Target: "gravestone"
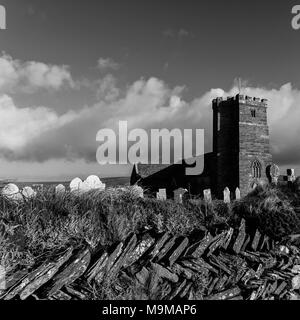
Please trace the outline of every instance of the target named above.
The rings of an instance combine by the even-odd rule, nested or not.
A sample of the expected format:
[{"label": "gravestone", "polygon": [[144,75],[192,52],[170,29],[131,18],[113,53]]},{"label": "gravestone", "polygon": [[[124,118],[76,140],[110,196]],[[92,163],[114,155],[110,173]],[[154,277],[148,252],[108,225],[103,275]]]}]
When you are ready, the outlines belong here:
[{"label": "gravestone", "polygon": [[176,203],[181,203],[182,205],[183,201],[183,195],[187,192],[189,191],[186,189],[180,188],[178,189],[173,192],[174,194],[174,199]]},{"label": "gravestone", "polygon": [[235,191],[235,196],[236,200],[240,200],[241,198],[241,193],[239,188],[237,187]]},{"label": "gravestone", "polygon": [[9,196],[19,193],[19,189],[17,185],[10,183],[6,185],[5,185],[3,189],[2,190],[2,194],[6,196]]},{"label": "gravestone", "polygon": [[35,191],[30,187],[27,186],[22,189],[22,195],[25,197],[23,198],[29,199],[34,198],[37,194],[37,192]]},{"label": "gravestone", "polygon": [[83,183],[79,185],[79,190],[77,190],[81,193],[89,192],[89,191],[93,190],[89,182],[90,181],[86,181],[86,180],[82,182]]},{"label": "gravestone", "polygon": [[60,184],[56,186],[55,191],[56,194],[61,194],[65,193],[65,186],[61,184]]},{"label": "gravestone", "polygon": [[87,189],[94,190],[96,189],[105,190],[105,184],[102,183],[99,177],[95,175],[90,175],[84,182],[84,184],[87,185]]},{"label": "gravestone", "polygon": [[205,189],[204,191],[203,189],[204,199],[207,203],[211,203],[212,202],[211,189]]},{"label": "gravestone", "polygon": [[272,164],[270,168],[270,172],[271,182],[272,183],[276,185],[277,185],[279,176],[280,176],[280,171],[279,167],[275,164]]},{"label": "gravestone", "polygon": [[162,200],[163,201],[167,199],[166,189],[159,189],[159,192],[157,194],[157,198],[158,200]]},{"label": "gravestone", "polygon": [[82,180],[80,178],[77,178],[73,179],[70,183],[70,190],[71,192],[78,191],[82,188],[82,184],[83,184]]},{"label": "gravestone", "polygon": [[231,202],[230,197],[230,191],[228,187],[226,187],[223,192],[224,198],[224,203],[229,203]]},{"label": "gravestone", "polygon": [[293,183],[296,179],[295,173],[295,169],[287,169],[287,181]]},{"label": "gravestone", "polygon": [[6,185],[5,185],[3,189],[2,190],[2,195],[5,196],[5,197],[15,201],[22,201],[23,199],[23,197],[17,185],[11,183]]}]

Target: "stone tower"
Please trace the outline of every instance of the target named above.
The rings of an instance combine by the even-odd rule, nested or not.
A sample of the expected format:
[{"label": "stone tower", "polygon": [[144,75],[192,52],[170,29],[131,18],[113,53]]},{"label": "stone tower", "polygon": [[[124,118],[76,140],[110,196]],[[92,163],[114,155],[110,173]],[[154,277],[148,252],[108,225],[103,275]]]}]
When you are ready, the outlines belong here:
[{"label": "stone tower", "polygon": [[213,187],[216,194],[220,196],[225,187],[229,187],[232,192],[239,186],[242,196],[246,195],[254,186],[254,185],[267,180],[266,169],[272,162],[272,155],[270,154],[269,135],[269,131],[267,121],[267,100],[263,99],[253,98],[239,94],[234,97],[229,97],[225,100],[218,98],[213,100],[213,148],[214,158]]}]

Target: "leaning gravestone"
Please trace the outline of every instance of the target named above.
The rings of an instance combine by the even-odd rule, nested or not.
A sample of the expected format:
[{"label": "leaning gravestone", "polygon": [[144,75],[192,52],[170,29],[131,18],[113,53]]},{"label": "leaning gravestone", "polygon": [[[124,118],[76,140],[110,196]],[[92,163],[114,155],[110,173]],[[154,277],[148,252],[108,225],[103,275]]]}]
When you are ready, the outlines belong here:
[{"label": "leaning gravestone", "polygon": [[186,189],[180,188],[174,191],[174,199],[176,203],[181,203],[182,205],[183,201],[183,195],[187,192],[189,191]]},{"label": "leaning gravestone", "polygon": [[229,203],[231,202],[230,197],[230,191],[228,187],[226,187],[223,192],[224,198],[224,203]]},{"label": "leaning gravestone", "polygon": [[205,189],[204,191],[203,189],[204,198],[205,202],[210,203],[212,202],[211,189]]},{"label": "leaning gravestone", "polygon": [[280,176],[280,171],[279,167],[275,164],[272,164],[270,168],[270,172],[271,182],[272,183],[276,185],[277,185],[279,176]]},{"label": "leaning gravestone", "polygon": [[167,198],[166,189],[159,189],[159,192],[157,194],[157,199],[160,200],[164,201],[168,199]]},{"label": "leaning gravestone", "polygon": [[37,193],[37,192],[32,189],[33,188],[26,186],[28,187],[24,187],[22,190],[22,195],[25,196],[23,197],[27,199],[31,199],[35,197],[36,197]]},{"label": "leaning gravestone", "polygon": [[239,188],[237,187],[235,191],[235,194],[236,200],[240,200],[241,198],[241,193]]}]

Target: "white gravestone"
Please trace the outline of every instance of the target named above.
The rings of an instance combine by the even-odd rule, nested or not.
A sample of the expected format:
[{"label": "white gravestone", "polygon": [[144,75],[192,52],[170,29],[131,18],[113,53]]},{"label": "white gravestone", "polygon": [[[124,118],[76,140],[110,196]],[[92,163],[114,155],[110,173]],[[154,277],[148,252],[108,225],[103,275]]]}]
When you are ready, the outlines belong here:
[{"label": "white gravestone", "polygon": [[90,190],[100,189],[103,190],[105,189],[105,184],[102,183],[99,177],[95,175],[91,175],[86,179],[84,183],[89,186]]},{"label": "white gravestone", "polygon": [[271,182],[275,184],[276,185],[277,185],[279,176],[280,176],[280,171],[279,167],[275,164],[272,164],[270,168],[270,170]]},{"label": "white gravestone", "polygon": [[56,186],[55,191],[56,194],[61,194],[65,193],[66,190],[64,185],[60,184]]},{"label": "white gravestone", "polygon": [[27,186],[23,188],[22,191],[22,196],[23,194],[24,198],[29,199],[36,197],[37,193],[37,192],[32,189],[31,187]]},{"label": "white gravestone", "polygon": [[80,190],[82,187],[83,182],[82,181],[80,178],[77,178],[73,179],[70,183],[70,190],[71,192],[80,191]]},{"label": "white gravestone", "polygon": [[167,198],[166,189],[159,189],[159,192],[157,194],[157,199],[160,200],[164,201],[168,199]]},{"label": "white gravestone", "polygon": [[204,199],[205,201],[209,203],[210,203],[212,202],[211,189],[205,189],[204,191],[203,189]]},{"label": "white gravestone", "polygon": [[229,203],[231,202],[230,197],[230,191],[228,187],[226,187],[223,192],[224,198],[224,203]]},{"label": "white gravestone", "polygon": [[24,200],[23,199],[23,197],[17,185],[11,183],[4,186],[4,188],[2,190],[2,195],[11,200],[18,201]]},{"label": "white gravestone", "polygon": [[236,188],[235,193],[236,200],[240,200],[241,198],[241,193],[239,188]]}]

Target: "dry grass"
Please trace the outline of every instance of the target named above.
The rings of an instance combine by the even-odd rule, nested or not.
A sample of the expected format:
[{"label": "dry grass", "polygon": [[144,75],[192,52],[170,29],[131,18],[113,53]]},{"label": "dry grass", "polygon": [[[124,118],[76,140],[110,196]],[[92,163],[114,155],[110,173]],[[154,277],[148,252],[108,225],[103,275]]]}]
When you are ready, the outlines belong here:
[{"label": "dry grass", "polygon": [[234,225],[242,216],[255,227],[277,239],[291,233],[300,232],[300,219],[294,211],[290,198],[283,192],[277,189],[267,188],[259,188],[242,200],[228,205],[216,200],[210,205],[206,205],[202,200],[192,201],[187,201],[182,205],[170,200],[166,201],[160,201],[148,198],[139,198],[133,193],[131,188],[122,189],[108,189],[104,192],[93,191],[79,196],[69,193],[56,196],[53,190],[47,190],[41,193],[35,198],[22,203],[14,203],[0,196],[0,263],[9,269],[31,265],[33,261],[48,251],[73,244],[88,243],[93,250],[99,246],[107,247],[118,241],[124,240],[131,232],[139,233],[148,228],[158,232],[167,231],[175,235],[189,235],[194,231],[205,227],[211,230],[220,225]]}]

